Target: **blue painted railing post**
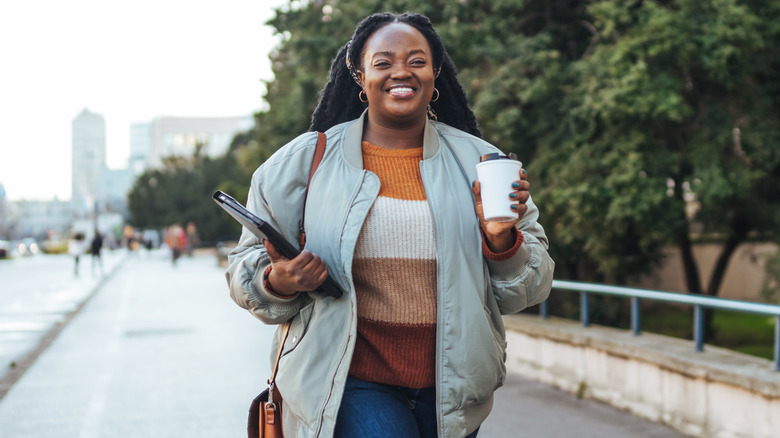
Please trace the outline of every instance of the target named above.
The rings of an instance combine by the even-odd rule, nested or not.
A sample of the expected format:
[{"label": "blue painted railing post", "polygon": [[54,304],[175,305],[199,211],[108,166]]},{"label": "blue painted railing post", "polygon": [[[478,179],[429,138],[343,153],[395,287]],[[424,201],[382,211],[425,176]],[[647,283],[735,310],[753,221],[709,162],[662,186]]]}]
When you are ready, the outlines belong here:
[{"label": "blue painted railing post", "polygon": [[639,298],[635,297],[631,297],[631,326],[634,336],[641,334],[640,327],[640,302]]},{"label": "blue painted railing post", "polygon": [[583,327],[589,327],[590,324],[589,319],[589,307],[588,292],[581,291],[581,321]]},{"label": "blue painted railing post", "polygon": [[775,321],[775,342],[774,351],[775,371],[780,371],[780,316],[776,316]]},{"label": "blue painted railing post", "polygon": [[704,325],[704,320],[703,309],[701,305],[694,305],[694,332],[695,348],[697,352],[703,352]]},{"label": "blue painted railing post", "polygon": [[543,319],[547,319],[549,318],[548,309],[548,300],[546,300],[540,303],[540,307],[539,312],[541,318]]}]

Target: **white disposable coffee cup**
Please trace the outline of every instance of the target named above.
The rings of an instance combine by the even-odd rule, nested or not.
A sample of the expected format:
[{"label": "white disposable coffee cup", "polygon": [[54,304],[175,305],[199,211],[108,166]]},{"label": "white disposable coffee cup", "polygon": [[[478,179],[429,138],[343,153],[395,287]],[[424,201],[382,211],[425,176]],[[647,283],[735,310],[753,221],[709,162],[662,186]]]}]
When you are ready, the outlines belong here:
[{"label": "white disposable coffee cup", "polygon": [[483,155],[476,167],[480,188],[483,212],[485,220],[495,222],[508,222],[517,220],[519,214],[510,208],[514,202],[509,195],[514,190],[512,183],[519,180],[522,163],[515,159],[496,153]]}]

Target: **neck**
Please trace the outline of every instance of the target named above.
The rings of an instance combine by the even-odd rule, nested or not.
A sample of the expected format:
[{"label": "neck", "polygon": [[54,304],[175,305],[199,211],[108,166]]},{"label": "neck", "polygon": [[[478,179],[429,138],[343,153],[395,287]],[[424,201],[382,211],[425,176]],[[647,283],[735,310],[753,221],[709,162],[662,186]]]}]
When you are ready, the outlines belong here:
[{"label": "neck", "polygon": [[376,121],[367,114],[363,129],[363,140],[374,145],[390,149],[407,149],[419,147],[423,146],[423,138],[427,118],[423,118],[418,122],[401,126],[394,126]]}]

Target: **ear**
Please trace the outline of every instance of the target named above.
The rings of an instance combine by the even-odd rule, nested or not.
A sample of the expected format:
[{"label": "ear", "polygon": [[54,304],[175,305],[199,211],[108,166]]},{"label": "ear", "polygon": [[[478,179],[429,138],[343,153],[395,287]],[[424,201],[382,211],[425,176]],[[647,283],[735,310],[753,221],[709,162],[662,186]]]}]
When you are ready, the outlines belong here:
[{"label": "ear", "polygon": [[362,89],[364,82],[365,84],[365,75],[363,71],[359,70],[357,70],[357,76],[360,82],[360,85]]}]

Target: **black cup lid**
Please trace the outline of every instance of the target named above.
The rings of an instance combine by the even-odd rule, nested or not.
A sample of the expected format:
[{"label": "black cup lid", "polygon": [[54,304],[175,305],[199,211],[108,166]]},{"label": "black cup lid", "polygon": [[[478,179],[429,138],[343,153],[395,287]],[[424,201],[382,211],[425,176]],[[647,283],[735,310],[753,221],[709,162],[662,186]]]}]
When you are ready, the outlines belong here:
[{"label": "black cup lid", "polygon": [[511,159],[517,161],[516,155],[515,157],[514,154],[510,154],[510,156],[502,155],[501,153],[495,152],[496,153],[491,153],[482,155],[480,158],[480,162],[495,160],[500,159]]}]

